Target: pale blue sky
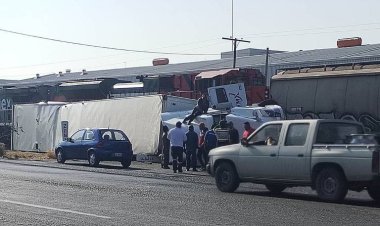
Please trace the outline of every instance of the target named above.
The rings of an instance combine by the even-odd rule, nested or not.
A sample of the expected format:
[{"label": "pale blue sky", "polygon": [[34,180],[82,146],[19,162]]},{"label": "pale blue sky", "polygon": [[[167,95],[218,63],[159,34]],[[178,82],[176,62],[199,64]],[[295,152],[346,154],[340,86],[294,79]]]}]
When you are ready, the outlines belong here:
[{"label": "pale blue sky", "polygon": [[[70,41],[121,48],[171,52],[208,53],[218,54],[231,49],[231,44],[220,37],[231,35],[231,0],[85,0],[0,0],[0,28],[20,32]],[[250,40],[251,44],[241,43],[238,48],[266,48],[291,51],[335,47],[337,38],[362,36],[364,44],[380,43],[380,1],[376,0],[355,1],[351,0],[268,0],[264,1],[254,0],[234,0],[235,37]],[[153,58],[168,57],[171,63],[187,62],[218,58],[221,56],[169,56],[153,54],[130,53],[71,45],[26,37],[0,32],[0,79],[18,79],[31,77],[38,73],[42,74],[55,73],[69,69],[73,71],[92,70],[151,65]]]}]

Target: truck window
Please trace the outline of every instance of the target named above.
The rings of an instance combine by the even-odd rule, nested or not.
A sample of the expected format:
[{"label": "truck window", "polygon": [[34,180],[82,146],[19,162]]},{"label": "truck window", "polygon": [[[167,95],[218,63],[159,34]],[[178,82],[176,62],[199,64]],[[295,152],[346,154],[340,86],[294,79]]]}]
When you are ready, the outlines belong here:
[{"label": "truck window", "polygon": [[301,123],[303,124],[291,124],[288,129],[286,137],[285,146],[303,146],[305,145],[309,127],[309,124],[305,123]]},{"label": "truck window", "polygon": [[265,126],[261,129],[250,139],[249,143],[257,145],[277,145],[279,140],[280,132],[281,132],[282,124],[273,124]]},{"label": "truck window", "polygon": [[224,103],[228,102],[228,98],[226,92],[227,91],[223,88],[216,88],[215,92],[216,91],[217,102],[220,103]]},{"label": "truck window", "polygon": [[320,123],[318,130],[316,141],[315,143],[318,144],[343,144],[348,143],[347,140],[348,136],[352,134],[363,134],[364,132],[363,127],[359,125],[347,123],[333,122],[326,122],[324,123]]}]

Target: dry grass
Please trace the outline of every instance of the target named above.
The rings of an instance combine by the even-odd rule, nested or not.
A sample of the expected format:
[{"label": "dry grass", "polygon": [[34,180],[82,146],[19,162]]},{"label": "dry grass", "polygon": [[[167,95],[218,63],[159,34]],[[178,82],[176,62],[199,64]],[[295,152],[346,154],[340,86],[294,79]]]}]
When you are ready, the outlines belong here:
[{"label": "dry grass", "polygon": [[9,159],[19,159],[36,160],[40,160],[55,159],[55,155],[53,151],[49,151],[45,153],[30,152],[20,151],[6,151],[3,157]]}]

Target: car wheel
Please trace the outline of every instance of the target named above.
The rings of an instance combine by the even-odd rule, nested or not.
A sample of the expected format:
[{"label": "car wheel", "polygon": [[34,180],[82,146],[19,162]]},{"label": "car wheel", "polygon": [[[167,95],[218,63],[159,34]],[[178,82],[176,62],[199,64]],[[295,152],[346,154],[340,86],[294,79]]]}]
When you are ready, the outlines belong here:
[{"label": "car wheel", "polygon": [[286,188],[286,186],[285,185],[275,184],[267,184],[265,185],[266,187],[270,192],[271,193],[277,195],[284,191]]},{"label": "car wheel", "polygon": [[348,186],[344,176],[343,173],[338,170],[334,168],[327,168],[320,171],[316,178],[315,185],[318,196],[320,198],[323,200],[331,202],[338,202],[342,201],[345,197],[348,191]]},{"label": "car wheel", "polygon": [[235,169],[232,164],[231,164],[227,162],[224,162],[217,166],[215,173],[215,178],[217,187],[220,191],[225,192],[234,192],[238,187],[240,183],[238,176]]},{"label": "car wheel", "polygon": [[367,189],[368,193],[371,198],[377,202],[380,202],[380,183],[378,182],[373,182]]},{"label": "car wheel", "polygon": [[125,159],[121,161],[121,163],[123,167],[124,168],[128,168],[131,164],[131,158],[127,158],[129,159]]},{"label": "car wheel", "polygon": [[65,163],[66,159],[65,158],[64,153],[62,149],[58,149],[56,153],[56,158],[58,163],[63,163],[61,164]]},{"label": "car wheel", "polygon": [[88,158],[89,166],[94,167],[98,166],[100,161],[99,160],[95,153],[95,151],[94,153],[93,151],[89,153]]}]

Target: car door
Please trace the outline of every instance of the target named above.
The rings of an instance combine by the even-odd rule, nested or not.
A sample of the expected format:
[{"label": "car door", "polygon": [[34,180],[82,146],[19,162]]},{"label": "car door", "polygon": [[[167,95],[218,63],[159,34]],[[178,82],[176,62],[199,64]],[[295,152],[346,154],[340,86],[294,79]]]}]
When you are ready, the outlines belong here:
[{"label": "car door", "polygon": [[[239,173],[242,178],[263,179],[270,179],[277,178],[280,173],[277,166],[277,160],[279,149],[279,144],[281,141],[281,136],[282,124],[280,123],[278,124],[271,124],[264,127],[259,130],[249,137],[248,141],[248,145],[242,146],[239,157],[239,162],[238,166],[239,170]],[[269,146],[266,141],[270,137],[275,141]]]},{"label": "car door", "polygon": [[86,130],[79,130],[71,136],[68,143],[67,144],[65,152],[67,158],[72,159],[81,159],[81,156],[80,151],[82,147],[82,142],[85,131]]},{"label": "car door", "polygon": [[95,131],[93,130],[86,130],[84,136],[83,140],[82,141],[81,147],[78,154],[79,154],[81,159],[86,159],[88,158],[87,153],[88,150],[93,147],[97,144],[97,140],[95,136]]},{"label": "car door", "polygon": [[300,180],[307,180],[310,176],[308,165],[310,161],[310,158],[308,150],[310,148],[308,140],[310,125],[309,123],[290,123],[287,129],[284,145],[282,145],[279,152],[278,165],[280,169],[281,174],[281,178],[285,179]]}]

